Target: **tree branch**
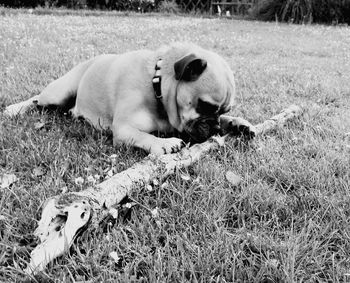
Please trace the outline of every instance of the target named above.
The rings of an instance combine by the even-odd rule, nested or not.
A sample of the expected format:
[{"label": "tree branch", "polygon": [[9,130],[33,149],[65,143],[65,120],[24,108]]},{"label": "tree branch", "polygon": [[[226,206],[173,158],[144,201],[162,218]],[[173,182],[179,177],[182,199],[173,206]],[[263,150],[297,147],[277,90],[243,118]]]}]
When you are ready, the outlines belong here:
[{"label": "tree branch", "polygon": [[[44,205],[41,218],[34,233],[39,238],[40,243],[31,253],[31,259],[26,269],[27,273],[34,274],[43,270],[48,263],[69,250],[80,229],[93,225],[98,225],[101,219],[101,215],[114,205],[118,203],[135,189],[147,185],[153,180],[160,176],[166,177],[173,173],[177,168],[184,168],[189,166],[197,161],[210,151],[215,150],[224,145],[227,135],[220,137],[214,137],[207,141],[182,150],[178,153],[165,155],[157,157],[150,155],[140,162],[135,164],[128,169],[113,176],[109,179],[95,186],[79,192],[63,194],[50,198]],[[262,123],[255,126],[257,135],[262,135],[281,126],[285,125],[289,121],[301,115],[302,111],[300,107],[294,105]]]}]

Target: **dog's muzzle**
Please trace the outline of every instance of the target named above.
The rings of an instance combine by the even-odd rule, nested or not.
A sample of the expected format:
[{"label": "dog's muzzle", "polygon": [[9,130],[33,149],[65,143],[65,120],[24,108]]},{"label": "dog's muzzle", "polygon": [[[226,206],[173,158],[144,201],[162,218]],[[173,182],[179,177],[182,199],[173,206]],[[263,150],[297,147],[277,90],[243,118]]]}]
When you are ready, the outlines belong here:
[{"label": "dog's muzzle", "polygon": [[196,142],[204,142],[210,137],[220,132],[219,118],[217,117],[210,117],[204,116],[190,121],[185,124],[184,131]]}]

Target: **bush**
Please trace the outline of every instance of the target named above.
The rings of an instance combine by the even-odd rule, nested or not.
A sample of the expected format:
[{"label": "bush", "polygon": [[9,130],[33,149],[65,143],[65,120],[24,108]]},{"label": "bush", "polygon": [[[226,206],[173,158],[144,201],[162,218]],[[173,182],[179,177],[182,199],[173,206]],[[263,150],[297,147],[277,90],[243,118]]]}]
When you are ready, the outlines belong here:
[{"label": "bush", "polygon": [[322,23],[350,23],[350,0],[260,0],[253,8],[251,12],[251,16],[256,19],[267,21],[272,21],[274,20],[297,23],[315,22]]},{"label": "bush", "polygon": [[346,23],[350,24],[350,0],[313,0],[313,15],[315,22],[340,23]]},{"label": "bush", "polygon": [[44,4],[44,1],[40,0],[0,0],[0,5],[2,5],[6,7],[12,7],[16,8],[25,7],[29,7],[33,8],[40,5]]},{"label": "bush", "polygon": [[56,7],[79,8],[83,8],[87,7],[92,8],[106,9],[121,10],[130,10],[143,12],[147,12],[154,11],[159,0],[95,0],[0,0],[0,5],[4,5],[6,7],[12,7],[16,8],[23,7],[30,7],[34,8],[39,6],[44,7]]},{"label": "bush", "polygon": [[181,10],[178,4],[173,0],[165,0],[161,2],[160,1],[159,8],[159,12],[166,13],[171,13],[176,14],[180,13]]},{"label": "bush", "polygon": [[256,19],[266,21],[272,21],[277,19],[281,19],[282,12],[287,0],[283,0],[279,1],[275,0],[263,0],[261,1],[260,1],[255,5],[251,11],[251,16]]},{"label": "bush", "polygon": [[84,7],[86,0],[0,0],[0,5],[4,5],[5,7],[20,8],[25,7],[29,8],[42,7],[61,7],[63,6],[69,8]]}]

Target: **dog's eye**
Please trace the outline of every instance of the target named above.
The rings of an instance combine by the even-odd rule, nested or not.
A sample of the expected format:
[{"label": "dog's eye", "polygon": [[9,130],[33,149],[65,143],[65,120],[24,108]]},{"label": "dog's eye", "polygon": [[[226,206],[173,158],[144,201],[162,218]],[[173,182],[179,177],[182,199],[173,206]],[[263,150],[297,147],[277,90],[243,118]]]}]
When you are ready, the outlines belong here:
[{"label": "dog's eye", "polygon": [[231,110],[231,106],[227,106],[225,107],[221,107],[218,112],[219,115],[221,115],[230,111]]},{"label": "dog's eye", "polygon": [[200,99],[198,99],[198,101],[196,109],[197,113],[204,115],[215,114],[218,112],[219,108],[219,106],[212,104],[208,102],[204,101]]}]

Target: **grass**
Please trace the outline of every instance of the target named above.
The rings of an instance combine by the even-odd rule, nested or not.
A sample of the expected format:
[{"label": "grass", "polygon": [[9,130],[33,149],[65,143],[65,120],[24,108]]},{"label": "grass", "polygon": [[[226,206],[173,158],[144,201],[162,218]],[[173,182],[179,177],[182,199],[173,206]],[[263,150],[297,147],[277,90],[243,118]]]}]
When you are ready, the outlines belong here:
[{"label": "grass", "polygon": [[[258,138],[246,148],[230,141],[220,152],[211,154],[187,170],[176,174],[168,180],[168,186],[160,188],[163,180],[150,191],[140,187],[132,196],[140,205],[134,206],[130,217],[105,234],[87,235],[74,246],[71,253],[60,258],[48,267],[45,272],[31,279],[35,282],[188,282],[350,282],[350,140],[346,133],[350,133],[350,29],[346,27],[334,27],[314,25],[295,25],[173,16],[99,15],[36,15],[18,11],[2,9],[0,15],[0,50],[0,106],[23,100],[41,91],[49,82],[63,74],[80,61],[102,53],[117,53],[140,48],[155,49],[160,45],[179,40],[193,42],[216,51],[227,59],[236,76],[238,105],[234,113],[256,123],[263,121],[293,103],[303,106],[306,111],[302,118],[267,136]],[[121,171],[145,156],[144,152],[127,147],[113,148],[110,137],[100,133],[82,121],[74,121],[58,112],[34,111],[21,118],[9,119],[0,114],[0,173],[13,173],[20,179],[9,188],[0,189],[0,282],[20,282],[29,280],[18,267],[23,265],[20,255],[14,256],[15,261],[5,260],[6,248],[17,246],[20,240],[34,231],[43,202],[49,197],[60,193],[65,186],[68,191],[82,190],[74,181],[77,177],[87,178],[91,174],[104,174],[103,170],[110,167],[109,155],[118,154],[117,170]],[[229,169],[241,175],[242,183],[237,187],[232,187],[223,177]],[[149,211],[158,207],[161,221],[156,223]],[[108,254],[115,250],[121,259],[116,263]],[[45,122],[45,128],[35,130],[35,122]],[[42,174],[35,174],[35,168],[41,168]]]}]

